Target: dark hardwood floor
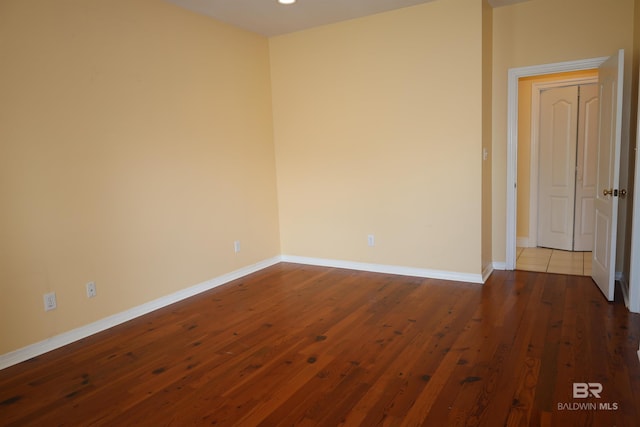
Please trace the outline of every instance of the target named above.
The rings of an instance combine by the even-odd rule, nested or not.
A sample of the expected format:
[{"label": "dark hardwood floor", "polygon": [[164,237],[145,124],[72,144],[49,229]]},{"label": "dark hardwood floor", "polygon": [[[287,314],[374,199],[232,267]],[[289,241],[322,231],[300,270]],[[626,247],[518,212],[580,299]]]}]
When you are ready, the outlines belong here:
[{"label": "dark hardwood floor", "polygon": [[[523,272],[495,272],[485,286],[282,263],[0,372],[0,425],[70,426],[85,425],[126,426],[130,425],[351,426],[405,425],[410,426],[640,426],[640,363],[636,355],[640,333],[640,316],[628,313],[622,303],[607,303],[589,277]],[[573,383],[602,383],[601,398],[573,398]]]}]

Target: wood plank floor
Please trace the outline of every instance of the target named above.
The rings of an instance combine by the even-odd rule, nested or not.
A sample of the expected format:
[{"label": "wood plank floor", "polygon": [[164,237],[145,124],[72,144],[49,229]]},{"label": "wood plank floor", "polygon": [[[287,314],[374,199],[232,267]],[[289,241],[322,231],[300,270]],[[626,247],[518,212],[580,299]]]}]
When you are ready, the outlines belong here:
[{"label": "wood plank floor", "polygon": [[[636,426],[640,425],[640,364],[636,355],[640,333],[640,316],[628,313],[622,303],[607,303],[589,277],[523,272],[495,272],[485,286],[282,263],[0,372],[0,425],[20,426],[93,425],[124,426],[132,425],[349,426]],[[573,383],[603,383],[601,398],[572,398]]]}]

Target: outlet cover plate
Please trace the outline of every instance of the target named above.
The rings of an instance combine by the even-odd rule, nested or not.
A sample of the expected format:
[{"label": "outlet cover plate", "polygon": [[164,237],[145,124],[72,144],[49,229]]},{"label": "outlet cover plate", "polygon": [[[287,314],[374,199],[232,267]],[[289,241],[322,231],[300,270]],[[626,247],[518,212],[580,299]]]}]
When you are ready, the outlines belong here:
[{"label": "outlet cover plate", "polygon": [[90,298],[96,297],[97,293],[96,285],[95,282],[91,281],[93,282],[88,282],[86,285],[86,289],[87,297]]},{"label": "outlet cover plate", "polygon": [[49,311],[53,310],[57,308],[57,303],[55,291],[50,293],[44,294],[44,307],[45,311]]}]

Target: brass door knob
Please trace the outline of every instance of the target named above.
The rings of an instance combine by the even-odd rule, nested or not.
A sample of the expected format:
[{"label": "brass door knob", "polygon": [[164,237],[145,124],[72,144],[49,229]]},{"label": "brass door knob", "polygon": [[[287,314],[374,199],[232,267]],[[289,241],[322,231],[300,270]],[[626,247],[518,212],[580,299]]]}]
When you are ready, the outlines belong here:
[{"label": "brass door knob", "polygon": [[605,189],[604,188],[603,193],[604,196],[613,195],[613,189]]},{"label": "brass door knob", "polygon": [[625,198],[627,193],[627,190],[625,189],[620,189],[619,192],[619,197],[621,198]]}]

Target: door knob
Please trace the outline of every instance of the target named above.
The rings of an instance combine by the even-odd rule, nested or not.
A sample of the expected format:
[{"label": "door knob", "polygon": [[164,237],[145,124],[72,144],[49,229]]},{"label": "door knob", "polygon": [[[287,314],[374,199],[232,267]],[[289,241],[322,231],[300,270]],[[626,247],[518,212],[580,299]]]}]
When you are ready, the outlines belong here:
[{"label": "door knob", "polygon": [[603,193],[604,196],[613,195],[613,189],[605,189],[604,188]]},{"label": "door knob", "polygon": [[619,197],[621,198],[625,198],[627,193],[627,190],[625,189],[620,189],[619,192]]}]

